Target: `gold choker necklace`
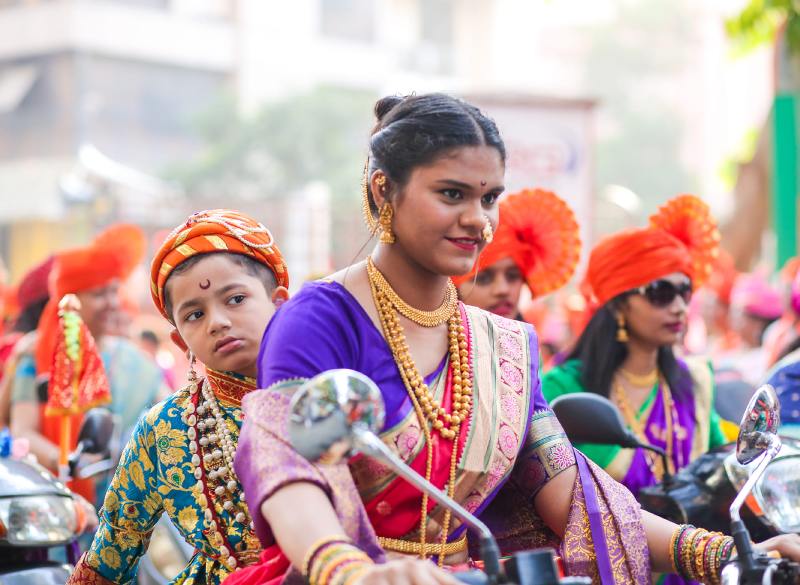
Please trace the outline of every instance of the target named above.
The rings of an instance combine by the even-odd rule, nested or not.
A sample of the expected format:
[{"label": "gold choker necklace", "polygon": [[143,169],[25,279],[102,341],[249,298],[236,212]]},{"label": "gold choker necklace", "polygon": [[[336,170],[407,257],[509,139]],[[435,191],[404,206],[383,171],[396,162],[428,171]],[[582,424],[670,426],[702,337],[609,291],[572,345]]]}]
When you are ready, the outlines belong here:
[{"label": "gold choker necklace", "polygon": [[650,373],[642,375],[635,374],[620,367],[619,371],[625,379],[628,382],[633,386],[639,388],[651,388],[659,381],[659,374],[658,369],[655,369]]},{"label": "gold choker necklace", "polygon": [[394,290],[380,271],[375,265],[371,257],[367,257],[367,271],[369,279],[373,286],[379,290],[384,298],[402,315],[416,324],[430,328],[440,326],[447,322],[456,310],[458,300],[457,291],[453,282],[449,280],[443,303],[440,307],[432,311],[426,311],[415,308],[404,301]]}]

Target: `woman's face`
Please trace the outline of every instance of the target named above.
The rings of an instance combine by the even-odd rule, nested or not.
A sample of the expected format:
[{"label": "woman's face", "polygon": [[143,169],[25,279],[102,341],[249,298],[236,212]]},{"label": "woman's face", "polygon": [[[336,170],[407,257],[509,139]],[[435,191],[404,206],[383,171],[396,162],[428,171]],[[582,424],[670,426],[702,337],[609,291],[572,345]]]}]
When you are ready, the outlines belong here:
[{"label": "woman's face", "polygon": [[458,287],[461,299],[467,304],[475,306],[507,318],[514,319],[517,315],[520,296],[523,284],[522,272],[514,261],[509,257],[500,260],[478,272],[474,281],[471,279]]},{"label": "woman's face", "polygon": [[[688,304],[681,295],[676,295],[666,306],[658,306],[652,303],[645,295],[635,293],[627,296],[623,302],[621,309],[630,339],[652,348],[672,345],[679,342],[686,329]],[[689,278],[684,274],[677,272],[665,276],[653,282],[666,281],[677,287],[685,287],[691,284]]]},{"label": "woman's face", "polygon": [[[486,242],[482,239],[482,231],[488,220],[496,227],[498,220],[497,200],[504,189],[504,165],[498,151],[489,145],[457,148],[441,156],[430,164],[415,168],[404,186],[398,191],[396,187],[388,183],[391,203],[394,209],[392,228],[397,241],[389,247],[394,252],[403,254],[410,260],[429,272],[442,275],[461,275],[470,272]],[[375,179],[381,174],[376,171],[372,177],[371,189],[379,208],[384,202],[381,189]]]}]

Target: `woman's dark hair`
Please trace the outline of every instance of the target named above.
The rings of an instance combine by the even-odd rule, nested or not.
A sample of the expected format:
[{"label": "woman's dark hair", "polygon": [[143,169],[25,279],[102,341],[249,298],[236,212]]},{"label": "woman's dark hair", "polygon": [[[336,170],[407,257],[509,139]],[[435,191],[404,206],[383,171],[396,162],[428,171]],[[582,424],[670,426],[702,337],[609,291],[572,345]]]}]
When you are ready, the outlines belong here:
[{"label": "woman's dark hair", "polygon": [[[599,309],[591,319],[568,356],[567,360],[578,359],[581,365],[581,382],[586,390],[609,398],[614,375],[621,366],[627,356],[627,345],[617,340],[618,325],[613,311],[624,299],[624,294],[617,297]],[[658,349],[657,362],[659,371],[665,378],[673,395],[679,396],[684,388],[688,371],[680,367],[670,346],[663,346]]]},{"label": "woman's dark hair", "polygon": [[23,333],[27,333],[37,329],[41,315],[50,297],[44,298],[29,305],[23,309],[17,318],[14,324],[14,331]]},{"label": "woman's dark hair", "polygon": [[[402,97],[396,96],[384,97],[377,102],[374,111],[378,122],[371,132],[369,162],[366,176],[370,176],[376,169],[382,170],[391,182],[403,187],[416,167],[432,163],[439,157],[456,148],[471,146],[489,146],[497,149],[504,164],[506,155],[505,147],[496,124],[476,107],[449,95],[438,93]],[[377,216],[377,210],[367,184],[371,211]]]}]

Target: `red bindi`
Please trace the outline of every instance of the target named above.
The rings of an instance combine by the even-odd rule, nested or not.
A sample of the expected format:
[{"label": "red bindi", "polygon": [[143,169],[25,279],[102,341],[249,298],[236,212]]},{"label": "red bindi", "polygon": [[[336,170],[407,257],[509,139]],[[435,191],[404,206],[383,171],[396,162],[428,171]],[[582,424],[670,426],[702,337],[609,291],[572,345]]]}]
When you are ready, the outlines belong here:
[{"label": "red bindi", "polygon": [[211,284],[209,279],[205,279],[207,280],[204,282],[199,283],[199,287],[204,290],[210,288]]},{"label": "red bindi", "polygon": [[479,182],[481,186],[485,186],[487,185],[487,181],[483,180]]}]

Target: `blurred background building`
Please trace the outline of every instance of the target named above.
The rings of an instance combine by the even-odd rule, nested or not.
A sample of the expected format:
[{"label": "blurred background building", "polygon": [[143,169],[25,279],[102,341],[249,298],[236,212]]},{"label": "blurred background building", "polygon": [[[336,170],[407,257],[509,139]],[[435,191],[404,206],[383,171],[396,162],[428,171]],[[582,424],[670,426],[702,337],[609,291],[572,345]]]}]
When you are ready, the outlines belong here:
[{"label": "blurred background building", "polygon": [[757,136],[768,120],[774,92],[773,52],[769,46],[736,57],[723,23],[746,3],[734,0],[292,0],[0,0],[0,254],[15,277],[55,248],[86,241],[97,228],[117,219],[142,224],[155,241],[180,217],[196,209],[235,205],[258,216],[273,229],[300,281],[307,274],[324,272],[351,262],[368,240],[359,215],[359,188],[374,99],[384,94],[443,91],[471,97],[497,118],[510,143],[509,187],[540,186],[553,188],[572,203],[580,216],[587,242],[624,225],[641,225],[658,204],[680,191],[702,194],[724,221],[733,215],[737,164],[752,157]]}]

